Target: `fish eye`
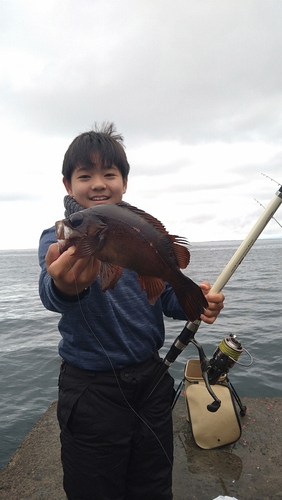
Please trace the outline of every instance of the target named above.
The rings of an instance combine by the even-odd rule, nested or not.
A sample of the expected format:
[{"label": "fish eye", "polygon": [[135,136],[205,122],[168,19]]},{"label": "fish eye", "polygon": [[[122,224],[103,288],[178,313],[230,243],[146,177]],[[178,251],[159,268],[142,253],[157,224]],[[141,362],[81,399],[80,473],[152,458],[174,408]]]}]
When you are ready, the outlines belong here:
[{"label": "fish eye", "polygon": [[69,219],[70,223],[73,228],[75,228],[81,225],[83,221],[83,215],[79,212],[70,216]]}]

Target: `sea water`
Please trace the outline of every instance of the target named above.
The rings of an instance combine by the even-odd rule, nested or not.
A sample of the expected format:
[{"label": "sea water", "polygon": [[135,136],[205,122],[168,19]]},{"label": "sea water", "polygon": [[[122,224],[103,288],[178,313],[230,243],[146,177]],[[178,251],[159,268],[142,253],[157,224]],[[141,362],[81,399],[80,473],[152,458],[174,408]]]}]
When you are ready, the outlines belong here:
[{"label": "sea water", "polygon": [[[36,250],[1,250],[0,255],[0,367],[1,393],[0,416],[0,468],[4,467],[12,454],[42,414],[57,397],[57,383],[60,361],[57,351],[57,345],[60,338],[57,326],[60,315],[44,310],[38,295],[38,282],[39,270]],[[239,359],[240,365],[236,364],[229,373],[229,377],[240,397],[282,397],[281,355],[282,351],[282,285],[281,280],[282,258],[282,239],[270,240],[259,239],[224,288],[225,299],[225,307],[213,326],[202,323],[196,335],[197,341],[201,343],[208,357],[210,357],[222,339],[232,333],[236,335],[244,347],[253,358],[250,366],[250,358],[245,351]],[[237,241],[214,242],[195,243],[190,246],[191,262],[185,272],[197,283],[207,280],[213,283],[241,243]],[[183,378],[185,364],[188,358],[199,357],[196,348],[190,343],[173,364],[170,369],[177,387]],[[166,341],[160,355],[164,356],[186,323],[165,318],[166,332]]]}]

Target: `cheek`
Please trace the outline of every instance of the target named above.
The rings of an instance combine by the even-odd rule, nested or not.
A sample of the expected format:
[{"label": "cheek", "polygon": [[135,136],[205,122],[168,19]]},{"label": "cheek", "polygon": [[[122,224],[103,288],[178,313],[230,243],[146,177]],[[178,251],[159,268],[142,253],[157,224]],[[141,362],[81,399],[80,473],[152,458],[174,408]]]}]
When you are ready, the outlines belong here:
[{"label": "cheek", "polygon": [[87,186],[85,185],[78,185],[77,187],[76,185],[74,189],[73,187],[73,195],[76,196],[81,196],[85,195],[86,192],[88,192]]}]

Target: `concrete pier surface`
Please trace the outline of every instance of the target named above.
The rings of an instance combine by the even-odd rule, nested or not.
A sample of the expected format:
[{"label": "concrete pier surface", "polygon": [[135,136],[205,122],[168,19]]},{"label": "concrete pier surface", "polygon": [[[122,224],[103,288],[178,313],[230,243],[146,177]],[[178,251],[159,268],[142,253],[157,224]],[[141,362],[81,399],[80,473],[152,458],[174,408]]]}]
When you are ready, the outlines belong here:
[{"label": "concrete pier surface", "polygon": [[[174,500],[212,500],[221,495],[235,498],[239,500],[275,500],[282,499],[282,398],[243,398],[242,403],[247,406],[247,415],[241,418],[242,426],[242,436],[235,444],[212,450],[201,450],[194,442],[186,417],[185,402],[181,396],[174,410],[174,440],[175,452],[173,482]],[[11,458],[7,466],[0,471],[0,499],[11,500],[66,500],[62,485],[62,470],[60,460],[59,430],[56,418],[56,402],[54,402],[43,415]]]}]

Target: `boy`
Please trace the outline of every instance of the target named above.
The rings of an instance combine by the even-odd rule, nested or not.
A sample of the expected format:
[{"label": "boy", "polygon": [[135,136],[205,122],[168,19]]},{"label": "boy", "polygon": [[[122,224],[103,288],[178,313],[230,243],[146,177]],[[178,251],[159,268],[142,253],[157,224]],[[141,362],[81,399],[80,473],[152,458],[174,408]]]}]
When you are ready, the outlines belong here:
[{"label": "boy", "polygon": [[[100,262],[93,256],[78,259],[72,255],[74,248],[70,248],[61,255],[53,227],[43,232],[40,240],[39,255],[41,270],[39,287],[41,300],[46,308],[61,314],[59,328],[62,338],[59,344],[59,352],[63,360],[59,380],[58,416],[61,432],[61,453],[64,476],[64,488],[69,500],[172,500],[171,482],[173,454],[171,403],[173,396],[173,378],[167,373],[143,407],[137,405],[143,392],[161,361],[157,353],[164,343],[163,313],[176,319],[187,320],[170,286],[167,286],[161,297],[153,307],[149,304],[146,294],[141,292],[135,273],[126,269],[113,290],[102,293],[99,281]],[[68,194],[65,198],[66,217],[79,209],[97,205],[120,202],[126,190],[129,168],[121,136],[116,134],[113,124],[106,124],[102,129],[81,134],[71,143],[64,157],[62,172],[64,185]],[[209,305],[200,319],[208,323],[213,323],[223,306],[224,295],[220,293],[206,295]],[[207,294],[210,288],[209,284],[203,283],[200,288]]]}]

